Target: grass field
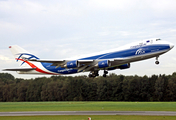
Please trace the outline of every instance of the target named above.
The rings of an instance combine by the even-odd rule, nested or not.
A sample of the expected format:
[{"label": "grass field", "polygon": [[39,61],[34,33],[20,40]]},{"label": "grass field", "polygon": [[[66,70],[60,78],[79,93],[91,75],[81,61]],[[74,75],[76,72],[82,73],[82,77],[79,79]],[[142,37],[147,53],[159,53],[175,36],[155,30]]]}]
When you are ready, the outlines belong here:
[{"label": "grass field", "polygon": [[[0,102],[0,112],[25,111],[176,111],[176,102]],[[176,120],[176,116],[121,116],[117,115],[111,116],[98,116],[94,115],[90,116],[83,115],[85,116],[79,116],[75,115],[75,116],[70,115],[68,116],[0,116],[0,120],[49,120],[77,120],[87,120],[89,116],[90,117],[94,120],[144,120]]]},{"label": "grass field", "polygon": [[91,120],[175,120],[176,118],[176,117],[171,116],[14,116],[16,117],[12,116],[14,117],[0,117],[1,120],[86,120],[89,118],[87,117],[91,117]]},{"label": "grass field", "polygon": [[176,111],[176,102],[0,102],[0,112],[25,111]]}]

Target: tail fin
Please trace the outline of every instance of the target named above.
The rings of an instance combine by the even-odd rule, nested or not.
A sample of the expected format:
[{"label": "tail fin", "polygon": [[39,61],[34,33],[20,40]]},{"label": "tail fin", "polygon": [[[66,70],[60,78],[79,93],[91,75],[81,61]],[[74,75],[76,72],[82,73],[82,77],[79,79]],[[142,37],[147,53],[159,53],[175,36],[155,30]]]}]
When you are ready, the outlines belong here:
[{"label": "tail fin", "polygon": [[22,67],[28,67],[28,64],[26,64],[25,60],[35,58],[36,59],[40,59],[29,52],[25,50],[17,45],[12,45],[14,46],[9,46],[10,49],[16,60],[16,62],[18,62],[21,68]]}]

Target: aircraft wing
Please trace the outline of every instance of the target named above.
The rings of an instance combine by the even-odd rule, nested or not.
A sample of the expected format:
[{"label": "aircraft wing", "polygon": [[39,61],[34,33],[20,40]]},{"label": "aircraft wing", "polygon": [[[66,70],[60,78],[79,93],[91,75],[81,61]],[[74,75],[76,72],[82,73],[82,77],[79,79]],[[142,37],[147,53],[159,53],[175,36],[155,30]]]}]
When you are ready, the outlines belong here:
[{"label": "aircraft wing", "polygon": [[[42,62],[47,63],[52,63],[52,66],[58,66],[58,67],[63,65],[70,61],[76,61],[74,60],[54,60],[40,59],[29,59],[28,61]],[[98,63],[98,62],[102,60],[76,60],[80,63],[86,65],[90,65]],[[114,59],[110,59],[110,61],[122,62],[123,61],[128,60],[128,58],[116,58]]]},{"label": "aircraft wing", "polygon": [[52,66],[59,66],[67,62],[66,60],[51,60],[37,59],[29,59],[28,61],[42,62],[47,63],[52,63]]},{"label": "aircraft wing", "polygon": [[126,57],[124,58],[118,58],[112,59],[115,61],[124,61],[129,59],[131,58]]},{"label": "aircraft wing", "polygon": [[[28,61],[42,62],[47,63],[52,63],[51,67],[52,66],[56,66],[56,68],[59,67],[64,67],[62,68],[66,67],[63,65],[67,64],[67,62],[73,61],[77,61],[82,65],[78,67],[78,71],[80,72],[81,71],[88,71],[90,70],[97,65],[99,61],[102,61],[100,60],[52,60],[36,59],[29,59]],[[112,59],[108,60],[111,62],[111,65],[117,65],[118,63],[120,64],[122,62],[127,60],[127,58],[115,58],[117,59]]]},{"label": "aircraft wing", "polygon": [[[52,63],[52,66],[58,66],[56,67],[63,66],[65,64],[70,61],[75,61],[73,60],[51,60],[37,59],[29,59],[28,61],[42,62],[47,63]],[[78,59],[79,63],[87,65],[93,63],[94,60],[79,60]]]},{"label": "aircraft wing", "polygon": [[[31,61],[40,62],[51,63],[56,64],[54,63],[60,64],[67,63],[65,62],[74,61],[72,60],[51,60],[37,59],[30,59],[27,61]],[[85,64],[89,64],[95,61],[102,61],[100,60],[79,60],[78,59],[79,63]],[[123,61],[128,59],[125,58],[116,58],[112,60],[109,61]]]},{"label": "aircraft wing", "polygon": [[35,68],[14,68],[10,69],[3,69],[3,71],[29,71],[37,69]]}]

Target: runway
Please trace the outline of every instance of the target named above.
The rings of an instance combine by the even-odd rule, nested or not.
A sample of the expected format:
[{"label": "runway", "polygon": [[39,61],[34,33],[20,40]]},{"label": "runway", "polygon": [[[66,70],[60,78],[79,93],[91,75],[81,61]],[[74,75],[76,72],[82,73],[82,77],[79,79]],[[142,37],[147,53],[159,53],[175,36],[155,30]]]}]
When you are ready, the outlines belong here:
[{"label": "runway", "polygon": [[156,116],[176,116],[176,112],[166,111],[32,111],[28,112],[0,112],[0,116],[37,116],[41,115],[39,116],[48,115],[139,115]]}]

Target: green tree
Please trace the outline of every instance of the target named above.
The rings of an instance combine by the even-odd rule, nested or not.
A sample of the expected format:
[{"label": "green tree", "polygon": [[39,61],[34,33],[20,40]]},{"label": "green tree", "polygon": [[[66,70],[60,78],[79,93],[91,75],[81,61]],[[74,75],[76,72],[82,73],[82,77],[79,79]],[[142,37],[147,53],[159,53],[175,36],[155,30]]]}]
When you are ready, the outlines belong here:
[{"label": "green tree", "polygon": [[29,81],[21,80],[23,81],[20,81],[17,85],[17,101],[26,101],[26,94],[28,86]]},{"label": "green tree", "polygon": [[157,101],[161,101],[163,99],[164,85],[164,79],[161,77],[160,77],[156,80],[155,87],[155,92],[154,93],[156,102]]},{"label": "green tree", "polygon": [[167,101],[176,101],[176,73],[173,73],[171,78],[168,80],[167,93],[168,96],[166,97],[168,98]]}]

